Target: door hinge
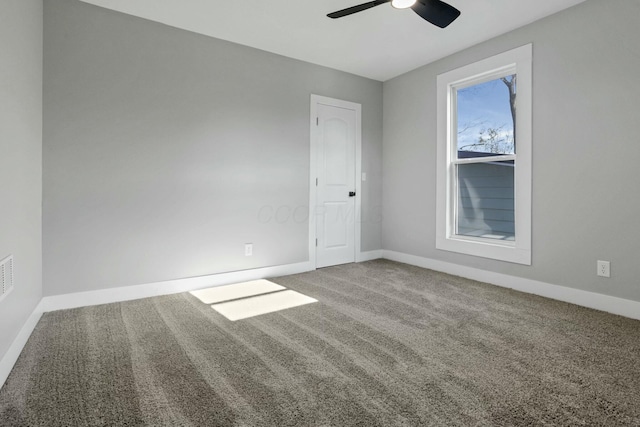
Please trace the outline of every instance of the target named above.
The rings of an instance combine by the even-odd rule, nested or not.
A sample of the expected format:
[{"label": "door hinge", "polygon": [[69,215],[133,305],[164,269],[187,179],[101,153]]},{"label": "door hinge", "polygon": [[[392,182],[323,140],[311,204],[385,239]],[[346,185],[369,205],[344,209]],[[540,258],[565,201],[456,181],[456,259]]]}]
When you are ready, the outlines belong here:
[{"label": "door hinge", "polygon": [[316,186],[318,186],[318,178],[316,178]]},{"label": "door hinge", "polygon": [[316,124],[318,127],[319,123],[319,117],[317,117],[316,120]]},{"label": "door hinge", "polygon": [[316,237],[315,241],[315,245],[317,248],[318,244],[318,240]]}]

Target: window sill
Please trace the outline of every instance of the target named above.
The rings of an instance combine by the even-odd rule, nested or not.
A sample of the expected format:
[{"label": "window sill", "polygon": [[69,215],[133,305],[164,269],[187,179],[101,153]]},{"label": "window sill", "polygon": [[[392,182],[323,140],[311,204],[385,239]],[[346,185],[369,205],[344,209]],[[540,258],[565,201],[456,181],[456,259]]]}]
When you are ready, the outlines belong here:
[{"label": "window sill", "polygon": [[519,264],[527,265],[531,265],[531,251],[517,246],[517,242],[491,239],[487,239],[459,236],[453,237],[437,237],[436,242],[436,248],[442,250],[480,257]]}]

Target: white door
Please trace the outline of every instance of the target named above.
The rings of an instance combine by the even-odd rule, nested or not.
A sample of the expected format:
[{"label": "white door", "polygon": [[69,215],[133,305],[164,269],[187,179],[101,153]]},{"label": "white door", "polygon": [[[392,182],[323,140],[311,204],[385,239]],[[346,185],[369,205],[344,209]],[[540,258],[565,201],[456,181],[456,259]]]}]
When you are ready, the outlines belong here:
[{"label": "white door", "polygon": [[356,161],[357,114],[355,109],[325,104],[319,101],[316,106],[317,117],[316,122],[316,169],[317,175],[316,208],[316,268],[355,262],[355,238],[356,196]]}]

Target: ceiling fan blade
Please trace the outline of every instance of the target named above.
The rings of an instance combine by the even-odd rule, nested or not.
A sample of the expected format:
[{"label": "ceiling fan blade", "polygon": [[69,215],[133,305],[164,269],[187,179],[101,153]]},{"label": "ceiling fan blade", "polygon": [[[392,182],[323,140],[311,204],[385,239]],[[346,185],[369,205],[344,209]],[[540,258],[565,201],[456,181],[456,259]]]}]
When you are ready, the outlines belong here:
[{"label": "ceiling fan blade", "polygon": [[342,17],[363,11],[370,8],[386,3],[390,2],[392,0],[377,0],[351,7],[331,13],[327,15],[330,18],[336,19]]},{"label": "ceiling fan blade", "polygon": [[421,17],[431,23],[441,28],[445,28],[455,20],[461,13],[458,9],[440,0],[418,0],[411,8]]}]

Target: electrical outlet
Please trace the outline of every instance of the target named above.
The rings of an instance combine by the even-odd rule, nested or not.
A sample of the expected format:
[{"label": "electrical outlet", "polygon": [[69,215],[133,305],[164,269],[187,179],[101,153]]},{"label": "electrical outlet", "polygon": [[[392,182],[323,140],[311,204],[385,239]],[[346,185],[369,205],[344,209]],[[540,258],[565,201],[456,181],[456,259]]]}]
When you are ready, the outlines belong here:
[{"label": "electrical outlet", "polygon": [[604,261],[598,260],[597,263],[597,275],[603,277],[605,277],[609,278],[610,276],[610,262],[608,261]]},{"label": "electrical outlet", "polygon": [[246,244],[245,245],[245,256],[252,256],[253,250],[253,245],[252,243],[248,243]]}]

